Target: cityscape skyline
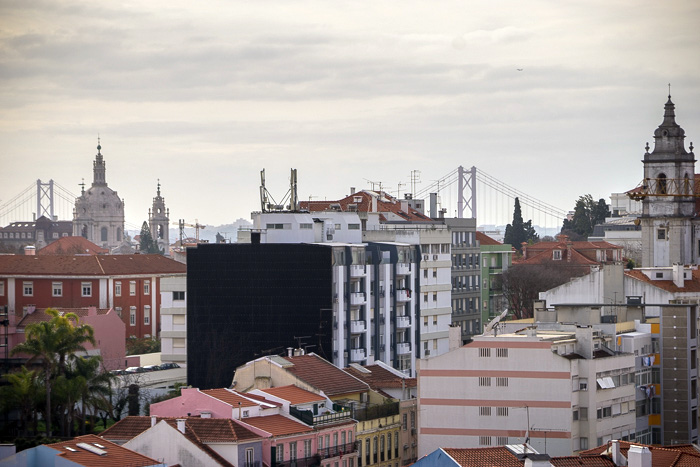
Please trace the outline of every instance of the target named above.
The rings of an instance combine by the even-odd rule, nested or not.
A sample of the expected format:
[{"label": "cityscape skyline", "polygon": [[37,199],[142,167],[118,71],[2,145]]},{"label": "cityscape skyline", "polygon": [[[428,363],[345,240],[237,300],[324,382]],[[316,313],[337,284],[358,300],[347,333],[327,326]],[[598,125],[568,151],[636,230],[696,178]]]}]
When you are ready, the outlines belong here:
[{"label": "cityscape skyline", "polygon": [[126,221],[134,226],[145,220],[159,178],[171,217],[213,225],[230,223],[259,209],[259,171],[265,167],[269,191],[281,198],[287,188],[289,168],[299,169],[299,199],[336,199],[380,181],[388,192],[409,191],[410,171],[420,170],[423,187],[458,167],[474,165],[529,194],[565,210],[572,210],[577,197],[588,192],[596,199],[635,187],[643,177],[639,162],[661,119],[670,81],[678,123],[687,130],[686,148],[700,130],[699,88],[697,81],[698,7],[691,2],[668,3],[560,5],[508,2],[489,7],[446,2],[437,8],[420,2],[404,3],[399,11],[387,1],[360,6],[317,2],[248,4],[205,2],[194,8],[185,3],[159,2],[120,6],[75,1],[63,4],[6,2],[0,8],[3,19],[0,102],[4,110],[0,130],[3,167],[13,176],[4,179],[0,203],[6,202],[37,179],[55,179],[77,194],[82,178],[89,184],[99,134],[107,166],[107,182],[125,201]]}]

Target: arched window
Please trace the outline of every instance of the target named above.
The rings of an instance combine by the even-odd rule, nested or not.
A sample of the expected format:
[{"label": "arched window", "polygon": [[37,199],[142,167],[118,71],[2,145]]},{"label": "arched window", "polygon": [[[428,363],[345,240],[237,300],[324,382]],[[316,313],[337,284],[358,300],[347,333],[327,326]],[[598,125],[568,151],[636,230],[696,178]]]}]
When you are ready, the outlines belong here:
[{"label": "arched window", "polygon": [[107,241],[108,237],[108,231],[107,227],[102,227],[101,230],[101,241]]},{"label": "arched window", "polygon": [[121,228],[118,227],[116,231],[116,239],[117,241],[121,241],[122,240],[121,233],[122,235]]},{"label": "arched window", "polygon": [[666,174],[662,173],[658,175],[657,184],[657,193],[660,194],[667,194],[667,179]]},{"label": "arched window", "polygon": [[81,236],[87,239],[88,237],[88,230],[87,225],[83,225],[81,231]]},{"label": "arched window", "polygon": [[157,225],[157,238],[159,239],[163,239],[164,237],[164,232],[163,225],[159,225],[161,224]]},{"label": "arched window", "polygon": [[688,174],[686,173],[684,177],[684,185],[683,190],[684,194],[689,195],[691,194],[691,186]]}]

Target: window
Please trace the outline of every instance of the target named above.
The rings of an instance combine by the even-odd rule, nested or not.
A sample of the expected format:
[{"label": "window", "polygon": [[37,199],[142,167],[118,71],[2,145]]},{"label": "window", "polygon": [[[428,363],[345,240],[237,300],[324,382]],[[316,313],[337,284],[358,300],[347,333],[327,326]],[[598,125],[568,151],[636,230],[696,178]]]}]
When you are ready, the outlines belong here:
[{"label": "window", "polygon": [[479,357],[490,357],[490,348],[480,348],[479,351]]},{"label": "window", "polygon": [[496,386],[499,387],[508,387],[508,377],[497,377],[496,380]]},{"label": "window", "polygon": [[150,306],[144,306],[144,325],[148,325],[150,324],[150,320],[151,308]]},{"label": "window", "polygon": [[276,454],[277,462],[281,463],[284,462],[284,445],[283,443],[279,443],[276,448]]},{"label": "window", "polygon": [[290,461],[293,461],[297,459],[297,442],[291,442],[289,443],[290,449],[289,447],[290,453],[289,457]]},{"label": "window", "polygon": [[508,416],[508,407],[497,407],[497,416]]},{"label": "window", "polygon": [[479,439],[479,445],[484,446],[491,446],[491,437],[489,436],[480,436]]},{"label": "window", "polygon": [[561,255],[561,250],[556,249],[554,250],[553,251],[553,260],[561,260],[562,256]]},{"label": "window", "polygon": [[82,282],[81,285],[81,296],[84,297],[91,297],[92,295],[92,283],[90,282]]},{"label": "window", "polygon": [[491,385],[491,377],[479,377],[478,380],[478,385],[481,387],[490,387]]},{"label": "window", "polygon": [[146,280],[143,285],[144,292],[144,295],[150,295],[150,281]]},{"label": "window", "polygon": [[254,462],[254,448],[246,448],[245,451],[245,462],[246,466],[252,466]]},{"label": "window", "polygon": [[348,230],[360,230],[360,224],[348,224]]},{"label": "window", "polygon": [[578,421],[579,419],[579,411],[578,409],[574,409],[572,415],[572,420],[574,421]]},{"label": "window", "polygon": [[496,438],[496,444],[500,446],[507,445],[508,443],[508,437],[500,437],[500,436]]},{"label": "window", "polygon": [[101,241],[103,241],[103,242],[108,240],[108,231],[107,227],[102,227],[101,230]]},{"label": "window", "polygon": [[386,452],[385,445],[385,437],[383,434],[380,439],[380,462],[383,462],[385,459],[385,450]]},{"label": "window", "polygon": [[115,310],[120,318],[122,317],[122,307],[115,307]]},{"label": "window", "polygon": [[579,409],[579,416],[580,420],[588,420],[588,408],[586,407],[582,407],[580,408]]},{"label": "window", "polygon": [[135,326],[136,324],[136,308],[135,306],[131,306],[130,309],[130,326]]},{"label": "window", "polygon": [[411,427],[412,429],[415,428],[416,424],[416,413],[415,411],[411,411],[410,414],[411,423]]},{"label": "window", "polygon": [[423,295],[423,299],[424,303],[427,303],[428,301],[428,293],[424,293]]},{"label": "window", "polygon": [[437,315],[433,315],[433,317],[432,322],[435,327],[438,323],[438,317]]},{"label": "window", "polygon": [[391,459],[392,457],[392,437],[390,433],[387,438],[387,445],[388,459]]},{"label": "window", "polygon": [[173,299],[174,301],[185,300],[185,292],[183,291],[174,291],[172,292],[173,296]]},{"label": "window", "polygon": [[432,274],[433,278],[437,278],[437,268],[433,268],[433,272]]},{"label": "window", "polygon": [[120,281],[116,281],[118,282],[115,282],[115,296],[120,297],[122,293],[122,284]]},{"label": "window", "polygon": [[338,446],[338,434],[336,431],[333,435],[333,446],[336,447]]},{"label": "window", "polygon": [[130,296],[135,296],[136,294],[136,281],[130,281],[129,286],[129,290]]},{"label": "window", "polygon": [[55,297],[61,297],[62,295],[62,282],[53,282],[52,285],[52,296]]},{"label": "window", "polygon": [[319,436],[318,439],[318,450],[323,449],[323,436]]},{"label": "window", "polygon": [[508,349],[506,348],[500,348],[496,349],[496,356],[498,357],[507,358],[508,356]]},{"label": "window", "polygon": [[0,280],[0,296],[4,296],[5,294],[5,285],[4,281]]},{"label": "window", "polygon": [[311,457],[312,453],[312,444],[310,439],[306,439],[308,440],[304,440],[304,457],[307,458]]},{"label": "window", "polygon": [[423,270],[423,275],[426,280],[428,277],[428,270],[426,269]]},{"label": "window", "polygon": [[424,316],[424,321],[423,319],[424,323],[423,322],[424,326],[428,326],[429,318],[428,316]]},{"label": "window", "polygon": [[586,437],[581,437],[580,440],[580,449],[583,450],[587,450],[588,448],[588,438]]},{"label": "window", "polygon": [[340,435],[341,435],[340,439],[340,443],[341,445],[345,445],[346,443],[346,432],[344,431],[342,431]]},{"label": "window", "polygon": [[432,299],[434,303],[435,301],[436,303],[438,296],[437,292],[433,292]]},{"label": "window", "polygon": [[33,296],[33,282],[23,282],[23,296]]},{"label": "window", "polygon": [[173,338],[173,348],[185,348],[186,346],[186,339],[184,338]]},{"label": "window", "polygon": [[299,226],[300,229],[312,229],[312,224],[310,223],[300,223]]},{"label": "window", "polygon": [[666,237],[666,233],[665,229],[658,229],[657,232],[657,239],[662,240],[664,240]]},{"label": "window", "polygon": [[186,316],[184,315],[173,315],[172,317],[173,321],[173,325],[186,325]]},{"label": "window", "polygon": [[367,438],[365,442],[365,464],[369,464],[371,463],[370,460],[371,453],[370,448],[370,443],[371,443],[369,438]]},{"label": "window", "polygon": [[249,417],[249,410],[243,410],[242,413],[242,418],[246,418]]}]

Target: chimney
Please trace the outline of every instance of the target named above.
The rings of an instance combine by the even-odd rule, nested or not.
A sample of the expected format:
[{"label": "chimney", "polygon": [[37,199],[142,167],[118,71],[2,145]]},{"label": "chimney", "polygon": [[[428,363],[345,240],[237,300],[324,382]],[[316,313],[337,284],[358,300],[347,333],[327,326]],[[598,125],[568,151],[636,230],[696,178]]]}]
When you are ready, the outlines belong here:
[{"label": "chimney", "polygon": [[30,246],[27,246],[24,248],[24,252],[26,256],[33,256],[36,254],[36,250],[35,246]]},{"label": "chimney", "polygon": [[177,428],[180,432],[184,434],[185,432],[185,424],[186,420],[184,419],[177,419]]},{"label": "chimney", "polygon": [[356,192],[356,188],[354,187],[350,187],[350,195],[352,195]]},{"label": "chimney", "polygon": [[372,199],[371,204],[371,211],[369,212],[377,212],[377,202],[378,196],[372,195],[371,198]]},{"label": "chimney", "polygon": [[409,210],[409,204],[407,200],[401,200],[400,202],[401,210],[405,212],[408,212]]},{"label": "chimney", "polygon": [[200,418],[204,418],[208,419],[212,418],[212,413],[209,411],[202,411],[200,414]]},{"label": "chimney", "polygon": [[293,348],[291,347],[287,347],[287,356],[291,357],[294,356],[293,353]]},{"label": "chimney", "polygon": [[151,415],[151,427],[155,426],[157,422],[157,417],[155,415]]},{"label": "chimney", "polygon": [[682,288],[684,287],[684,265],[682,264],[674,263],[672,266],[672,276],[673,282],[677,287]]},{"label": "chimney", "polygon": [[611,455],[612,453],[612,459],[613,463],[617,466],[623,466],[627,464],[627,460],[621,453],[619,440],[612,440],[612,447],[611,445],[612,450]]},{"label": "chimney", "polygon": [[437,193],[430,193],[429,196],[429,217],[434,219],[438,217],[437,210]]},{"label": "chimney", "polygon": [[649,448],[635,445],[631,445],[628,451],[628,463],[629,467],[652,467],[652,454]]}]

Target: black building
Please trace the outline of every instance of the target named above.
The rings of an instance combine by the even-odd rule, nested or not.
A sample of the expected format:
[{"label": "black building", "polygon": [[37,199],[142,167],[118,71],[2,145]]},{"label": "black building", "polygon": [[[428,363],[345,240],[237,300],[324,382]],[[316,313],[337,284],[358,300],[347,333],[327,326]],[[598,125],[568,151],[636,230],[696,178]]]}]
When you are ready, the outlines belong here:
[{"label": "black building", "polygon": [[313,346],[308,349],[332,362],[332,280],[332,249],[326,246],[309,244],[202,244],[187,250],[187,370],[188,384],[201,389],[228,387],[238,366],[262,356],[284,353],[287,347],[296,347],[298,343],[295,338],[304,337],[302,344]]}]

